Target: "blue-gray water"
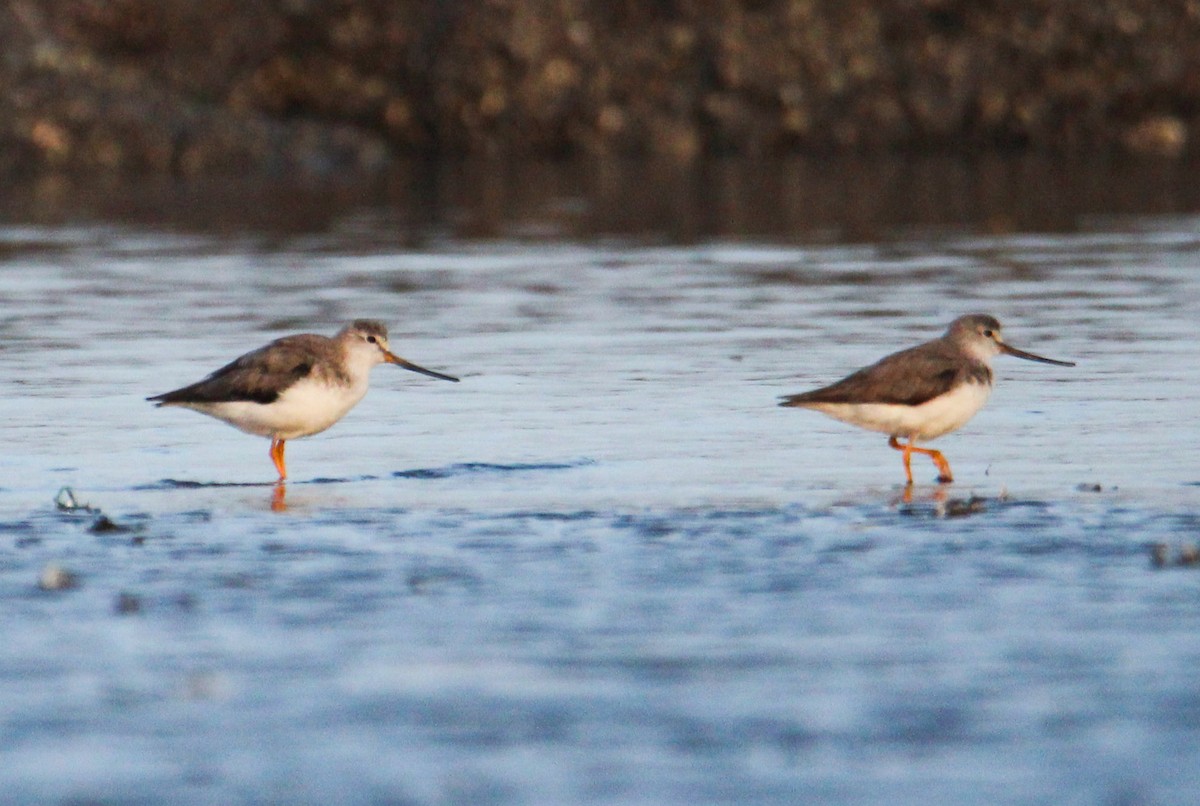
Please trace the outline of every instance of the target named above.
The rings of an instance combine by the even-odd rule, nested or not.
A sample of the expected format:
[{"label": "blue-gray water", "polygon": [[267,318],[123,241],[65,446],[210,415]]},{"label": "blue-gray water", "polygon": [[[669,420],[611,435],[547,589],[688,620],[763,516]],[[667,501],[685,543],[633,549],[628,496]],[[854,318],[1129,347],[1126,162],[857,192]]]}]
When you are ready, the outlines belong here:
[{"label": "blue-gray water", "polygon": [[[403,206],[352,202],[300,224],[187,222],[188,203],[166,193],[161,218],[142,211],[9,214],[0,232],[4,444],[0,465],[0,777],[4,801],[50,803],[692,804],[697,803],[1188,803],[1200,792],[1200,567],[1154,568],[1151,547],[1166,543],[1169,558],[1200,541],[1199,429],[1200,216],[1185,203],[1084,211],[1047,223],[1021,204],[969,215],[864,222],[845,210],[799,232],[794,205],[769,225],[722,228],[721,204],[683,212],[681,230],[655,223],[577,229],[594,200],[552,190],[530,212],[489,215],[487,204],[443,199],[424,221]],[[289,445],[286,511],[274,511],[267,443],[190,412],[155,409],[142,398],[189,382],[271,337],[299,330],[327,332],[360,315],[387,320],[400,355],[464,379],[455,386],[381,366],[365,401],[330,432]],[[900,459],[883,437],[775,404],[777,396],[825,383],[891,350],[937,335],[954,315],[979,309],[1001,317],[1012,344],[1079,365],[1058,368],[999,358],[993,400],[966,428],[939,441],[958,483],[938,488],[928,460],[914,460],[918,488],[904,501]],[[37,587],[48,567],[74,573],[76,585],[52,592]],[[80,507],[55,507],[64,486]]]}]

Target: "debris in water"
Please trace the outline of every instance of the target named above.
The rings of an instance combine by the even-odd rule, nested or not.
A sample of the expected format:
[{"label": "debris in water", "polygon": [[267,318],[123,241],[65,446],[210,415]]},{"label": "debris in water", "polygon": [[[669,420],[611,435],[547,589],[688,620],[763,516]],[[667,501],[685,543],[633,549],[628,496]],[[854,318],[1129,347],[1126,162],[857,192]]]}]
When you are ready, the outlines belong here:
[{"label": "debris in water", "polygon": [[88,504],[81,503],[77,498],[74,492],[70,487],[64,486],[58,492],[54,500],[56,507],[59,511],[70,512],[82,511],[89,512],[94,511],[92,507]]},{"label": "debris in water", "polygon": [[80,512],[92,514],[97,516],[90,526],[89,531],[94,534],[117,533],[131,531],[131,527],[116,522],[102,512],[100,508],[80,501],[71,487],[63,486],[55,496],[54,503],[59,512],[76,513]]}]

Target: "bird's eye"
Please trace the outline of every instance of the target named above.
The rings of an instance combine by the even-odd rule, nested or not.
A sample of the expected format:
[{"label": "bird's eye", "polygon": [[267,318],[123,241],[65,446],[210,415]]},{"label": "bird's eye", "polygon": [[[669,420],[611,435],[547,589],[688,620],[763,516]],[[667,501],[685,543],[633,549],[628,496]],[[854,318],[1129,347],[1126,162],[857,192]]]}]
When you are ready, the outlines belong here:
[{"label": "bird's eye", "polygon": [[983,330],[983,335],[988,338],[994,338],[994,331],[990,329]]},{"label": "bird's eye", "polygon": [[367,340],[369,343],[376,344],[378,340],[376,336],[372,335],[368,335]]}]

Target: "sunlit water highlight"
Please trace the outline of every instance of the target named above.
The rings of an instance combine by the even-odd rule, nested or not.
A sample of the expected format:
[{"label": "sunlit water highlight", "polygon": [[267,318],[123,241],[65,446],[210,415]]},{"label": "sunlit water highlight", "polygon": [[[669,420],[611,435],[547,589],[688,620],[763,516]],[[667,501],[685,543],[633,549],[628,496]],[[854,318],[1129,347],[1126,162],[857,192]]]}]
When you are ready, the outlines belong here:
[{"label": "sunlit water highlight", "polygon": [[[1199,430],[1200,219],[1179,217],[1114,221],[1092,232],[999,236],[920,232],[864,244],[719,240],[665,246],[603,241],[443,240],[414,252],[365,227],[370,249],[348,247],[345,233],[256,240],[101,226],[2,229],[5,453],[0,458],[0,726],[0,781],[12,801],[461,803],[1188,802],[1200,788],[1200,571],[1152,568],[1150,546],[1200,541]],[[190,412],[156,410],[143,398],[196,379],[235,355],[287,331],[331,331],[358,315],[389,321],[398,354],[464,379],[455,386],[380,367],[365,402],[328,433],[290,444],[286,511],[275,512],[267,443]],[[940,441],[959,483],[938,489],[929,463],[914,463],[920,485],[906,502],[899,459],[881,437],[775,404],[777,396],[827,382],[894,349],[937,335],[954,315],[979,310],[998,315],[1014,345],[1079,363],[1073,370],[998,358],[992,402],[963,430]],[[77,574],[74,588],[39,591],[38,576],[50,564]],[[69,486],[79,506],[56,509],[54,495]]]}]

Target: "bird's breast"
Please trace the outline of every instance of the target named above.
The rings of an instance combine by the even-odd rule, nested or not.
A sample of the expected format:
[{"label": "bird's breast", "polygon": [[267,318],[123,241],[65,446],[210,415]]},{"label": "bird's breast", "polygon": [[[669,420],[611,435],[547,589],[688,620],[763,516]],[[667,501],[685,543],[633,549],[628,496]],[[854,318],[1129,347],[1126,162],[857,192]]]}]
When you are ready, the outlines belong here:
[{"label": "bird's breast", "polygon": [[278,422],[276,435],[283,439],[295,438],[315,434],[327,429],[339,420],[362,400],[367,390],[367,383],[353,384],[328,383],[317,379],[300,381],[283,392],[272,406],[276,411],[274,417]]}]

